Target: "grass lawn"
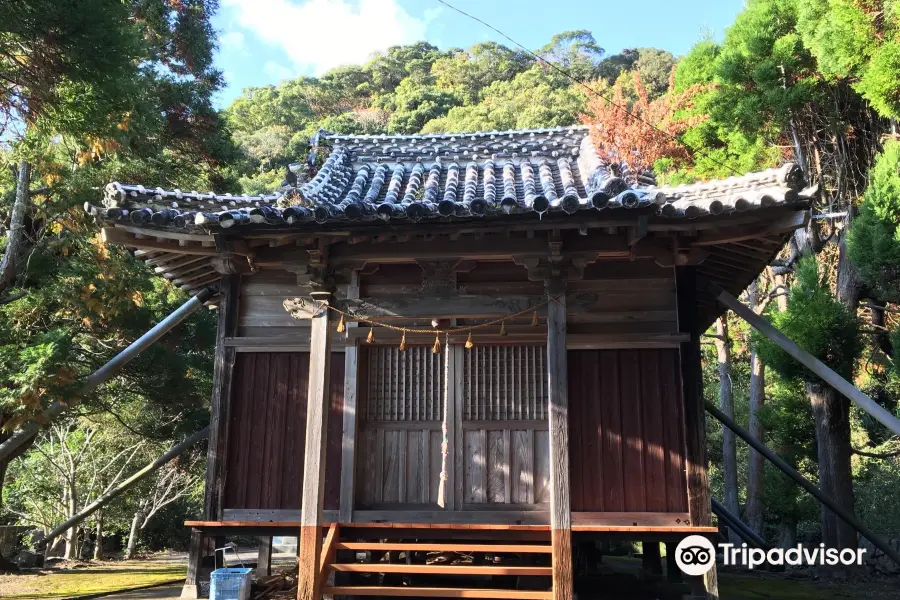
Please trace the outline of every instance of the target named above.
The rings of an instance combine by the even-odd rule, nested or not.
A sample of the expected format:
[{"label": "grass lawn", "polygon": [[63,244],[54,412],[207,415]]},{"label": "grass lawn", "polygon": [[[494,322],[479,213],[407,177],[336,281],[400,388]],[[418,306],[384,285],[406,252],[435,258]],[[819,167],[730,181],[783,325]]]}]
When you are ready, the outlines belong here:
[{"label": "grass lawn", "polygon": [[782,575],[772,575],[760,572],[750,575],[719,572],[719,584],[721,600],[817,600],[830,599],[865,600],[895,600],[900,597],[900,581],[885,578],[851,583],[843,583],[790,579]]},{"label": "grass lawn", "polygon": [[184,580],[186,570],[183,561],[154,559],[148,560],[118,561],[105,562],[94,565],[85,563],[74,568],[61,568],[26,574],[8,575],[0,575],[0,597],[4,600],[42,598],[64,598],[106,592],[122,591],[134,588],[181,579]]}]

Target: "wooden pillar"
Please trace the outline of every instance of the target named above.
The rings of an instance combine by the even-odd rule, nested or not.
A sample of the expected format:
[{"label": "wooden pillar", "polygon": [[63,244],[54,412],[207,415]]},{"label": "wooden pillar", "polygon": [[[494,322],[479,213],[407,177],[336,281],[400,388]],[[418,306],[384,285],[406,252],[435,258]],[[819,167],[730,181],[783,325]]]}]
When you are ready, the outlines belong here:
[{"label": "wooden pillar", "polygon": [[271,575],[271,563],[273,536],[263,536],[259,538],[258,555],[256,573],[257,577],[266,577]]},{"label": "wooden pillar", "polygon": [[[226,478],[227,429],[232,389],[232,377],[235,358],[235,348],[225,346],[225,339],[236,335],[238,316],[238,301],[240,293],[240,274],[222,275],[219,286],[219,296],[217,302],[217,332],[212,389],[210,427],[208,442],[203,518],[208,521],[222,519],[224,485]],[[203,557],[214,554],[215,540],[203,536],[201,532],[195,530],[192,534],[187,575],[181,598],[199,598],[199,582]]]},{"label": "wooden pillar", "polygon": [[[359,355],[359,348],[357,343],[346,345],[345,352],[345,367],[342,440],[339,511],[339,522],[351,523],[354,504],[355,488],[355,454],[358,425],[357,410]],[[347,299],[355,299],[359,298],[360,287],[358,270],[353,270],[350,275],[350,281],[347,292]],[[351,329],[356,327],[358,323],[352,322],[346,324],[348,336]]]},{"label": "wooden pillar", "polygon": [[646,574],[652,576],[660,576],[662,571],[660,545],[658,541],[648,541],[646,540],[642,542],[642,567]]},{"label": "wooden pillar", "polygon": [[[298,547],[300,554],[298,580],[298,600],[320,600],[319,558],[321,554],[325,473],[325,450],[327,438],[327,422],[330,397],[330,380],[331,335],[329,330],[330,312],[326,305],[316,311],[311,319],[309,376],[303,489],[301,508],[301,525]],[[328,304],[330,295],[314,295],[315,302]]]},{"label": "wooden pillar", "polygon": [[550,481],[551,496],[550,500],[553,594],[554,600],[571,600],[573,596],[573,578],[569,468],[568,427],[567,340],[565,297],[565,281],[555,278],[547,281],[546,290],[553,300],[548,304],[547,341],[547,363],[549,403]]},{"label": "wooden pillar", "polygon": [[666,542],[666,571],[667,581],[673,583],[680,583],[682,580],[682,576],[681,571],[676,562],[675,555],[677,543],[673,542]]},{"label": "wooden pillar", "polygon": [[[702,378],[699,324],[697,318],[698,301],[696,268],[691,266],[676,267],[677,309],[679,332],[691,334],[690,340],[680,345],[680,355],[686,442],[685,455],[689,514],[691,526],[708,526],[712,524],[706,445],[706,426],[704,402],[702,391]],[[689,578],[694,596],[705,596],[711,599],[719,599],[716,565],[702,577]]]}]

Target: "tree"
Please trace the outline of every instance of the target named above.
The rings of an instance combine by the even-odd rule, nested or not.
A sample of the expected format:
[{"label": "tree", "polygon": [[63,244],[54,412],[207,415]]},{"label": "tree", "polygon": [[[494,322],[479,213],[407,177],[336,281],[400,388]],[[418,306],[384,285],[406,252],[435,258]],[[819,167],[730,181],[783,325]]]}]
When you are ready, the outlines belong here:
[{"label": "tree", "polygon": [[590,81],[597,77],[600,64],[605,54],[605,50],[599,46],[594,37],[588,30],[573,30],[554,35],[549,43],[536,51],[546,61],[557,65],[566,71],[578,81]]},{"label": "tree", "polygon": [[[1,101],[18,115],[3,140],[2,159],[18,162],[19,194],[11,193],[12,180],[0,177],[1,207],[18,216],[6,242],[4,282],[9,292],[0,304],[0,440],[52,401],[83,402],[82,412],[107,411],[128,422],[117,410],[139,399],[160,404],[144,411],[170,416],[153,435],[171,434],[174,429],[195,427],[205,400],[203,370],[189,370],[210,359],[208,352],[189,345],[169,347],[170,352],[142,371],[129,370],[87,399],[75,396],[76,384],[186,298],[168,283],[151,280],[151,273],[127,252],[104,247],[82,205],[98,201],[97,189],[112,180],[138,180],[149,184],[224,191],[235,179],[224,164],[234,158],[234,145],[210,99],[222,80],[212,65],[213,33],[208,21],[215,2],[199,0],[177,3],[158,0],[125,3],[94,0],[77,5],[36,2],[3,7],[2,21],[16,26],[0,35],[0,67],[8,84]],[[210,316],[198,315],[171,337],[199,334]],[[187,402],[176,405],[164,383],[179,383]],[[107,390],[117,387],[125,392],[121,397],[107,395]],[[8,467],[0,463],[0,484]],[[46,44],[32,44],[48,34]],[[29,54],[14,54],[19,46]]]},{"label": "tree", "polygon": [[454,94],[443,90],[433,85],[427,85],[417,84],[412,78],[406,78],[398,85],[393,93],[383,96],[376,101],[376,107],[387,110],[390,114],[387,127],[389,133],[402,134],[417,133],[427,122],[445,116],[452,107],[457,106],[461,103]]},{"label": "tree", "polygon": [[[716,321],[715,345],[717,353],[719,383],[720,409],[730,418],[734,419],[734,406],[732,372],[732,359],[731,342],[726,314]],[[722,429],[722,448],[725,491],[724,502],[726,509],[734,515],[740,515],[738,498],[737,450],[735,433],[726,427]],[[734,543],[740,543],[740,538],[735,532],[729,531],[729,539]]]},{"label": "tree", "polygon": [[577,123],[577,115],[584,110],[585,96],[583,90],[556,73],[548,72],[537,64],[509,81],[496,81],[483,90],[481,103],[451,108],[445,117],[434,119],[426,123],[421,130],[425,133],[485,131],[565,126]]},{"label": "tree", "polygon": [[624,49],[621,53],[609,56],[603,59],[598,66],[597,73],[598,78],[606,83],[607,85],[612,86],[623,72],[627,72],[632,70],[640,55],[638,49]]},{"label": "tree", "polygon": [[[111,489],[122,480],[144,442],[131,436],[122,435],[121,430],[108,423],[100,424],[70,422],[51,426],[36,444],[33,452],[29,453],[25,464],[18,466],[13,478],[15,482],[13,492],[24,511],[18,514],[27,522],[41,526],[45,533],[77,513],[80,509]],[[80,559],[84,538],[82,526],[74,526],[65,536],[64,558],[68,560]]]},{"label": "tree", "polygon": [[[751,448],[748,459],[747,499],[745,513],[745,519],[749,527],[758,534],[763,534],[765,503],[765,461],[763,456]],[[756,346],[752,344],[750,355],[749,410],[749,433],[758,440],[765,440],[765,430],[762,415],[765,406],[766,394],[765,365],[758,353]],[[749,307],[759,314],[767,304],[761,299],[759,278],[748,289]],[[772,293],[781,294],[780,290],[776,288]]]},{"label": "tree", "polygon": [[591,126],[590,135],[598,152],[605,161],[615,165],[627,165],[632,181],[665,159],[667,168],[683,166],[691,162],[692,156],[689,148],[679,140],[678,136],[704,119],[702,115],[690,114],[693,98],[703,89],[699,86],[691,87],[678,94],[668,94],[652,101],[638,73],[634,71],[632,75],[637,98],[629,109],[622,84],[618,81],[611,90],[610,101],[603,97],[591,97],[584,121]]},{"label": "tree", "polygon": [[190,494],[201,480],[201,476],[197,472],[197,467],[202,465],[199,457],[195,456],[191,462],[181,461],[170,463],[157,473],[145,494],[136,501],[137,507],[132,519],[124,559],[129,560],[134,558],[137,546],[141,533],[147,526],[151,520],[155,516],[165,507]]},{"label": "tree", "polygon": [[638,73],[650,99],[653,100],[665,94],[670,89],[670,78],[676,63],[675,57],[669,51],[653,48],[638,48],[638,57],[633,66]]},{"label": "tree", "polygon": [[864,282],[878,300],[896,302],[900,301],[900,217],[900,141],[891,140],[885,144],[883,151],[877,158],[870,174],[870,181],[860,207],[860,214],[849,231],[847,241],[849,255]]},{"label": "tree", "polygon": [[828,0],[823,2],[815,0],[797,0],[798,21],[797,28],[804,42],[816,58],[820,69],[825,76],[835,79],[846,79],[880,114],[893,118],[900,118],[900,81],[896,78],[900,67],[900,23],[897,0]]},{"label": "tree", "polygon": [[[827,282],[819,276],[817,260],[809,255],[798,262],[786,312],[773,315],[772,324],[801,347],[847,379],[852,378],[856,360],[862,349],[858,321],[846,306],[832,295]],[[850,463],[850,434],[849,401],[801,365],[767,338],[759,337],[756,342],[759,352],[766,364],[787,379],[804,381],[811,404],[816,427],[820,487],[829,491],[840,506],[852,512],[854,504],[853,487]],[[856,547],[856,532],[823,506],[821,518],[822,538],[827,547]]]},{"label": "tree", "polygon": [[509,81],[532,65],[534,59],[522,51],[515,51],[494,42],[484,42],[473,46],[465,51],[454,52],[451,56],[439,59],[432,65],[431,74],[435,79],[435,83],[439,88],[447,90],[464,100],[464,104],[476,104],[482,91],[496,81]]}]

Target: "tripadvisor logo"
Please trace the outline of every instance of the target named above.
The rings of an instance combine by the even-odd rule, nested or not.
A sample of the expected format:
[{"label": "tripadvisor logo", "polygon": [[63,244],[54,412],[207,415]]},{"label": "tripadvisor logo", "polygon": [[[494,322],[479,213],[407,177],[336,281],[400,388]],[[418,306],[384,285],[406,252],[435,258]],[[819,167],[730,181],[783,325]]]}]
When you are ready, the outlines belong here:
[{"label": "tripadvisor logo", "polygon": [[700,576],[707,572],[714,566],[716,555],[714,546],[707,538],[697,535],[692,535],[685,538],[677,545],[675,553],[675,561],[681,571],[690,576]]},{"label": "tripadvisor logo", "polygon": [[[846,549],[826,548],[824,544],[811,548],[806,548],[801,545],[789,549],[773,548],[767,551],[759,548],[749,548],[746,543],[739,547],[729,543],[723,543],[718,546],[722,552],[724,565],[729,566],[739,565],[752,569],[765,564],[776,566],[788,565],[792,566],[811,565],[829,566],[846,565],[862,565],[866,549]],[[676,547],[675,556],[676,565],[687,575],[696,576],[705,574],[714,566],[716,557],[716,548],[707,538],[696,535],[685,537]]]}]

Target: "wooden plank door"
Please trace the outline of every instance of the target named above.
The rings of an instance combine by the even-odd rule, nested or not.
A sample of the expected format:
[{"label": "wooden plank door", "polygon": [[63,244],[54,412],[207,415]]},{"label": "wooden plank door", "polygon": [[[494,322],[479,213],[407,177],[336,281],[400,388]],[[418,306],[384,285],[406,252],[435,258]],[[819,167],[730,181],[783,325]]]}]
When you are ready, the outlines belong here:
[{"label": "wooden plank door", "polygon": [[364,509],[437,508],[441,466],[442,423],[444,407],[444,353],[433,354],[430,346],[411,346],[402,352],[395,346],[365,346],[361,348],[359,394],[359,432],[357,456],[357,506]]},{"label": "wooden plank door", "polygon": [[468,510],[514,508],[523,510],[545,508],[549,502],[549,440],[546,377],[546,350],[544,345],[477,345],[471,349],[463,350],[460,397],[462,435],[457,437],[462,447],[455,470],[459,474],[456,505]]}]

